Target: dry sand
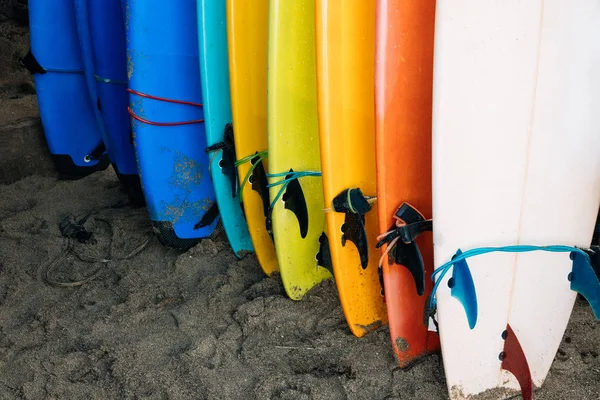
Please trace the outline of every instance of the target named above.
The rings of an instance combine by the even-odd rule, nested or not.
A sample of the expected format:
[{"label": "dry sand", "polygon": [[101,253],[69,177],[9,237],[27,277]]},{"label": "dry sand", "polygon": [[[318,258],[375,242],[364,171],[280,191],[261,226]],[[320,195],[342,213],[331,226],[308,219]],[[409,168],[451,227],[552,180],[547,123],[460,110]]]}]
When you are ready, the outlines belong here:
[{"label": "dry sand", "polygon": [[[301,303],[287,299],[278,276],[265,277],[253,255],[237,261],[222,234],[206,240],[184,254],[164,247],[153,238],[145,209],[131,208],[111,169],[74,182],[59,182],[49,170],[37,166],[16,182],[0,186],[0,399],[413,399],[434,400],[447,398],[441,357],[433,354],[406,371],[398,369],[393,358],[386,327],[357,340],[346,327],[333,282],[327,282],[310,292]],[[568,329],[545,386],[535,394],[535,399],[600,399],[600,327],[584,300],[578,300]],[[26,95],[28,78],[16,70],[10,78],[5,69],[0,72],[0,142],[36,129],[35,96]],[[84,225],[93,237],[85,243],[74,242],[73,248],[81,258],[121,258],[147,241],[142,251],[130,259],[105,263],[87,263],[71,253],[63,256],[65,243],[59,231],[59,223],[64,216],[82,217],[91,213]],[[50,280],[67,282],[80,280],[99,270],[93,281],[77,287],[56,287],[45,282],[46,271]],[[0,53],[6,54],[6,43],[0,34]],[[22,46],[26,36],[17,34],[16,46]],[[44,150],[21,148],[23,155]]]}]

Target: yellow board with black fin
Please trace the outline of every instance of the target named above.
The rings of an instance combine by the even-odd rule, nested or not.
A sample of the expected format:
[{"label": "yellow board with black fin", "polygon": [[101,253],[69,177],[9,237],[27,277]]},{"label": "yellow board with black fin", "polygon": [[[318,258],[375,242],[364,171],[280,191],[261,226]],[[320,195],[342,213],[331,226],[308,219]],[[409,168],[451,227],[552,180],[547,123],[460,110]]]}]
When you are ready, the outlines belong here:
[{"label": "yellow board with black fin", "polygon": [[[269,0],[227,0],[227,23],[231,96],[236,156],[238,161],[242,161],[238,167],[238,173],[242,181],[248,176],[248,182],[242,187],[242,197],[245,215],[256,255],[264,272],[269,275],[278,269],[274,245],[266,229],[266,218],[264,206],[270,203],[267,195],[264,204],[259,190],[252,190],[253,175],[250,171],[251,167],[250,156],[267,151],[267,49],[269,4]],[[261,163],[265,170],[268,168],[264,159]]]},{"label": "yellow board with black fin", "polygon": [[[331,208],[334,198],[348,189],[360,188],[365,196],[376,196],[375,134],[374,111],[374,80],[376,0],[316,0],[317,63],[319,107],[319,123],[323,174],[324,196],[326,207]],[[379,233],[376,201],[372,209],[364,215],[368,254],[363,265],[355,243],[348,241],[342,242],[343,231],[354,232],[354,227],[345,226],[345,213],[331,211],[327,213],[327,221],[332,261],[342,308],[351,331],[359,337],[387,322],[387,313],[378,277],[378,262],[381,254],[375,247]]]},{"label": "yellow board with black fin", "polygon": [[[317,93],[315,47],[315,15],[314,0],[271,0],[269,18],[268,85],[268,115],[269,173],[274,174],[284,174],[290,172],[321,172],[317,107]],[[286,292],[291,299],[299,300],[313,287],[323,280],[333,277],[328,270],[317,265],[316,256],[319,251],[319,238],[325,227],[322,180],[320,176],[305,176],[293,181],[274,205],[272,215],[273,232],[281,276]],[[270,188],[271,199],[275,201],[283,186],[279,185]],[[271,184],[281,180],[285,177],[270,177]],[[307,219],[302,210],[302,203],[306,204]]]}]

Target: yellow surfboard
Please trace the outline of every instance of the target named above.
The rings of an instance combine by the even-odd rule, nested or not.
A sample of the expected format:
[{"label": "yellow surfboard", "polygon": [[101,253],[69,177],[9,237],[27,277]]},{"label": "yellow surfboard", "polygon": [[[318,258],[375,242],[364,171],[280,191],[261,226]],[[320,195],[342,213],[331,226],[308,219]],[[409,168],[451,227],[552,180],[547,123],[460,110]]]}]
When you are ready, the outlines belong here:
[{"label": "yellow surfboard", "polygon": [[[260,160],[267,150],[267,53],[269,0],[227,0],[227,21],[230,79],[235,148],[238,161],[238,172],[242,185],[242,197],[245,214],[256,255],[264,272],[269,275],[278,268],[274,245],[266,229],[266,208],[269,204],[268,191],[264,174],[267,169],[266,159]],[[254,162],[254,168],[250,171]]]},{"label": "yellow surfboard", "polygon": [[317,90],[315,56],[315,15],[314,0],[271,0],[269,20],[268,89],[268,140],[270,183],[275,184],[289,178],[289,185],[279,184],[270,188],[271,199],[275,202],[272,215],[273,236],[275,241],[281,276],[286,292],[291,299],[299,300],[314,286],[323,280],[333,277],[328,270],[317,265],[316,256],[319,251],[319,238],[325,227],[323,191],[320,160],[317,109]]},{"label": "yellow surfboard", "polygon": [[379,231],[376,201],[371,205],[372,209],[361,216],[361,211],[370,204],[365,197],[376,195],[375,135],[374,130],[374,69],[376,0],[316,0],[317,62],[320,138],[325,206],[330,209],[327,213],[327,222],[333,267],[340,299],[349,327],[354,334],[359,337],[387,322],[387,315],[378,275],[378,262],[381,254],[375,247]]}]

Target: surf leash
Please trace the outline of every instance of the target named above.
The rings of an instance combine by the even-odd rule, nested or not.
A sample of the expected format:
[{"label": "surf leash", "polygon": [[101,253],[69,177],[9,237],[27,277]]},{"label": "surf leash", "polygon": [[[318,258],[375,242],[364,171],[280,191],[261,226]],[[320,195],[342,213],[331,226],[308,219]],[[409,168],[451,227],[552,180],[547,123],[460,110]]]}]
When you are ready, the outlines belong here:
[{"label": "surf leash", "polygon": [[[419,296],[423,295],[425,291],[425,268],[422,256],[416,241],[417,237],[422,233],[427,231],[431,232],[433,227],[432,219],[426,219],[422,213],[408,203],[404,202],[394,213],[394,222],[389,231],[382,234],[377,237],[378,242],[375,247],[378,249],[385,245],[387,245],[379,261],[378,270],[381,276],[384,261],[389,253],[393,254],[393,263],[404,266],[411,274],[414,280],[416,289]],[[382,291],[384,290],[382,283]]]},{"label": "surf leash", "polygon": [[474,282],[466,260],[473,257],[496,252],[509,253],[524,253],[538,251],[557,253],[569,253],[573,264],[572,272],[566,277],[571,283],[571,289],[583,295],[589,302],[597,318],[600,318],[600,246],[593,246],[589,249],[584,249],[572,246],[560,245],[537,246],[531,245],[512,245],[496,247],[483,247],[471,249],[463,252],[459,249],[450,261],[435,269],[432,274],[432,278],[435,282],[432,292],[428,301],[428,312],[429,316],[437,310],[437,300],[435,295],[445,275],[453,268],[453,275],[448,281],[448,285],[452,291],[451,295],[459,300],[466,312],[470,328],[474,328],[477,322],[478,308]]},{"label": "surf leash", "polygon": [[[99,257],[85,254],[76,250],[75,242],[86,243],[92,238],[93,233],[88,231],[84,225],[91,216],[99,214],[103,209],[117,208],[122,207],[122,202],[87,213],[82,217],[77,217],[70,215],[62,218],[59,224],[59,228],[62,238],[62,249],[59,254],[38,268],[38,277],[47,284],[52,286],[69,288],[81,286],[90,282],[97,278],[107,264],[112,262],[128,260],[136,256],[146,249],[155,235],[150,233],[144,241],[126,255],[121,257],[113,256],[112,252],[114,236],[111,235],[108,257]],[[60,262],[70,254],[75,255],[81,262],[92,264],[98,263],[103,264],[81,280],[68,282],[55,280],[51,277],[52,273],[58,266]],[[96,220],[105,222],[113,230],[114,226],[110,220],[96,216]]]},{"label": "surf leash", "polygon": [[322,177],[321,171],[295,171],[291,168],[289,172],[265,174],[266,178],[283,178],[279,180],[266,185],[267,189],[280,186],[267,211],[266,226],[267,230],[271,235],[272,229],[272,214],[275,207],[281,197],[283,200],[285,209],[291,210],[298,220],[300,231],[300,237],[305,238],[308,233],[309,222],[308,209],[305,196],[301,185],[299,179],[307,177]]},{"label": "surf leash", "polygon": [[267,178],[279,178],[283,177],[284,179],[268,184],[266,188],[269,188],[277,186],[281,186],[275,197],[271,203],[270,209],[273,209],[278,201],[281,197],[291,182],[299,179],[299,178],[312,176],[313,177],[321,177],[322,173],[319,171],[290,171],[290,172],[266,174]]},{"label": "surf leash", "polygon": [[[356,212],[356,210],[357,206],[353,204],[352,198],[350,195],[352,190],[360,190],[357,188],[352,188],[346,191],[345,190],[346,199],[348,203],[348,207],[352,212]],[[375,203],[377,200],[377,196],[363,196],[366,201],[371,205]],[[325,208],[322,210],[326,213],[327,213],[335,211],[333,205],[332,207]]]},{"label": "surf leash", "polygon": [[[132,110],[131,106],[128,106],[128,111],[132,118],[142,123],[155,126],[169,127],[203,123],[204,119],[191,120],[187,121],[171,122],[162,122],[150,121],[143,118],[139,116]],[[127,92],[134,95],[144,98],[175,104],[188,105],[201,108],[204,106],[200,103],[198,103],[187,101],[171,99],[155,96],[144,93],[128,88]]]},{"label": "surf leash", "polygon": [[44,74],[49,72],[51,73],[74,74],[85,74],[85,71],[82,69],[66,69],[52,68],[42,67],[37,60],[30,49],[26,55],[19,59],[20,64],[25,68],[32,74]]},{"label": "surf leash", "polygon": [[335,212],[344,214],[345,218],[341,228],[342,232],[341,241],[342,246],[345,246],[348,240],[354,243],[358,251],[362,268],[366,269],[368,265],[369,255],[368,241],[365,226],[365,216],[372,208],[372,204],[376,201],[377,196],[365,196],[360,188],[357,187],[344,190],[332,199],[332,207],[324,209],[324,212]]},{"label": "surf leash", "polygon": [[112,84],[115,85],[122,86],[126,86],[128,85],[128,81],[116,80],[114,80],[110,78],[102,77],[98,75],[94,75],[95,80],[100,83]]},{"label": "surf leash", "polygon": [[[246,185],[249,181],[255,169],[262,161],[268,157],[268,151],[264,151],[256,152],[255,154],[249,155],[240,159],[235,162],[235,167],[238,167],[246,163],[250,162],[250,167],[243,180],[240,186],[240,193],[242,193]],[[240,194],[239,199],[240,203],[244,202]]]}]

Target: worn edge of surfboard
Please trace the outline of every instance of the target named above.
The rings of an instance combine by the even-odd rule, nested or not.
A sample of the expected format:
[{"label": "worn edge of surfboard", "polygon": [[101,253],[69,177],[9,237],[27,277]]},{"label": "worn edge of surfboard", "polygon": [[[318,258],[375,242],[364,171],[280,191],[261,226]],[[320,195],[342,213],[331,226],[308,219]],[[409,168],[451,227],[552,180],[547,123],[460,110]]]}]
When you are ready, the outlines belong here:
[{"label": "worn edge of surfboard", "polygon": [[[431,218],[432,209],[431,160],[431,121],[435,0],[423,0],[419,2],[405,2],[401,0],[378,1],[377,7],[375,87],[377,190],[380,233],[385,233],[395,222],[394,215],[398,207],[405,202],[417,208],[427,218]],[[418,295],[412,274],[405,266],[395,264],[389,256],[383,259],[382,269],[392,345],[397,361],[401,367],[406,367],[419,358],[440,349],[439,335],[429,329],[424,320],[426,301],[434,284],[429,277],[433,271],[433,240],[431,232],[424,232],[417,240],[425,267],[425,293]]]},{"label": "worn edge of surfboard", "polygon": [[[207,147],[223,142],[226,125],[232,123],[228,66],[227,32],[226,23],[226,0],[197,0],[199,52]],[[253,250],[247,224],[237,194],[234,198],[232,183],[221,166],[224,149],[213,151],[209,158],[209,168],[214,186],[216,198],[224,229],[234,253],[238,258]],[[233,176],[233,185],[238,186],[237,177]]]},{"label": "worn edge of surfboard", "polygon": [[[142,185],[154,231],[162,244],[173,248],[188,249],[213,233],[219,220],[218,216],[208,226],[198,227],[199,223],[216,203],[213,184],[209,180],[208,157],[203,151],[206,141],[203,114],[197,106],[160,102],[130,93],[130,107],[138,116],[160,122],[177,123],[166,128],[180,143],[172,143],[164,133],[165,127],[142,123],[132,118],[134,143]],[[196,0],[187,0],[174,3],[166,3],[159,9],[145,7],[134,0],[126,0],[127,55],[129,86],[132,90],[177,101],[202,103],[200,77]],[[152,40],[162,43],[163,47],[150,45]],[[181,142],[183,138],[189,142],[185,146]],[[154,21],[165,21],[165,24],[155,24]]]},{"label": "worn edge of surfboard", "polygon": [[[227,0],[227,23],[232,117],[235,131],[234,139],[237,159],[239,160],[256,153],[267,150],[267,51],[268,29],[268,0]],[[266,228],[266,216],[264,215],[262,198],[259,193],[251,188],[251,184],[247,184],[244,188],[240,188],[246,220],[256,256],[264,272],[268,275],[279,270],[274,244]],[[250,163],[246,162],[238,166],[238,176],[241,183],[250,170]],[[263,164],[268,171],[266,159]]]},{"label": "worn edge of surfboard", "polygon": [[[314,0],[299,0],[292,2],[285,0],[271,0],[269,11],[268,88],[268,127],[269,173],[284,173],[290,171],[320,171],[319,141],[317,111],[317,90],[315,62]],[[319,251],[319,237],[325,228],[322,180],[318,177],[302,177],[298,181],[302,189],[308,212],[308,229],[305,239],[301,237],[299,223],[294,213],[284,207],[283,196],[279,199],[272,212],[274,237],[281,277],[287,294],[292,300],[300,300],[311,288],[332,276],[328,270],[317,264],[316,256]],[[280,187],[276,186],[270,189],[271,198],[275,198]],[[270,184],[280,179],[271,178]]]},{"label": "worn edge of surfboard", "polygon": [[[316,0],[316,9],[318,92],[320,140],[325,204],[331,208],[333,198],[346,189],[360,187],[367,196],[376,196],[376,182],[374,116],[375,0],[354,1],[351,6],[345,0]],[[375,248],[378,229],[377,204],[366,214],[366,228],[369,245],[369,265],[363,270],[356,247],[351,241],[342,246],[342,229],[344,214],[333,212],[327,212],[327,222],[333,267],[340,299],[345,316],[352,333],[359,337],[387,323],[387,314],[381,291],[377,271],[379,253]]]}]

